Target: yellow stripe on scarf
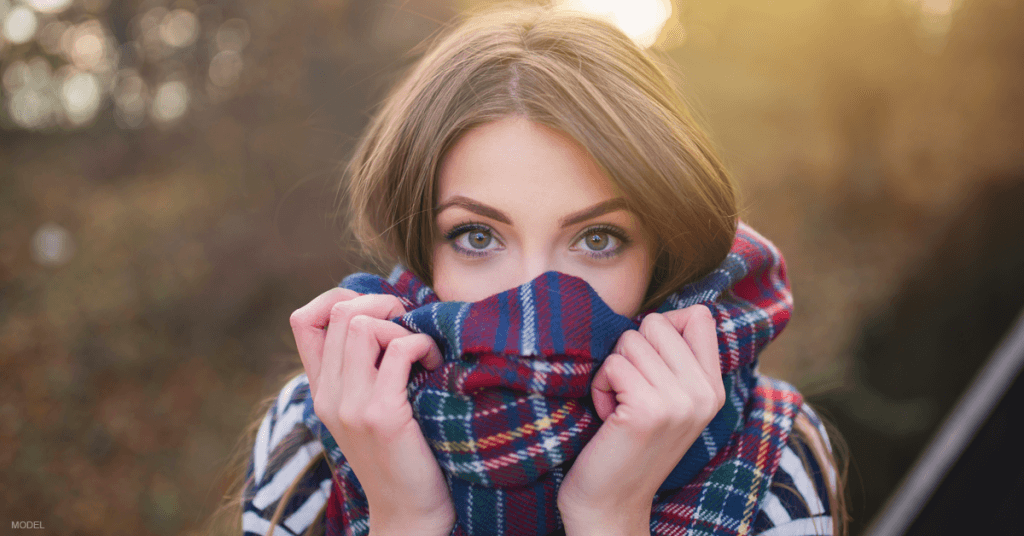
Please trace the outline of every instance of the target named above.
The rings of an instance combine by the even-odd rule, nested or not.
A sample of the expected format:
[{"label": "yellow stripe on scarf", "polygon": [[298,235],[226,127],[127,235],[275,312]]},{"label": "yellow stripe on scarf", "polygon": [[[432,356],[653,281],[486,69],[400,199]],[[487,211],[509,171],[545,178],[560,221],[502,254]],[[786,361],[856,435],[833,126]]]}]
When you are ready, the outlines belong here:
[{"label": "yellow stripe on scarf", "polygon": [[550,415],[538,419],[531,423],[526,423],[516,429],[485,437],[478,440],[456,441],[431,441],[431,445],[437,450],[444,452],[470,453],[503,445],[515,439],[526,437],[537,433],[542,430],[548,429],[560,423],[569,414],[568,403]]}]

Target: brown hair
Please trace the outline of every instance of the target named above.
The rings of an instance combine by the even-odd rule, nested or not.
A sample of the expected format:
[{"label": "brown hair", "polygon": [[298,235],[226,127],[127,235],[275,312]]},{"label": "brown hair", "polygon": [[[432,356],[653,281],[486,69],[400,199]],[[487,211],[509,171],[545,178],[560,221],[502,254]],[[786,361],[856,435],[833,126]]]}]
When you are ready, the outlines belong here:
[{"label": "brown hair", "polygon": [[[827,498],[834,535],[843,536],[847,534],[847,529],[850,518],[848,504],[846,500],[845,489],[849,465],[849,455],[848,448],[839,431],[827,420],[819,416],[823,426],[826,430],[824,437],[809,419],[807,415],[801,412],[796,416],[788,442],[791,448],[796,452],[808,474],[813,478],[810,461],[801,446],[806,446],[813,456],[815,465],[819,468],[827,488]],[[772,482],[771,487],[788,488],[791,493],[802,501],[804,500],[799,491],[779,482]],[[826,437],[828,442],[823,442]],[[808,507],[805,501],[804,506]]]},{"label": "brown hair", "polygon": [[362,138],[346,170],[351,229],[366,253],[388,264],[397,259],[424,281],[432,281],[431,256],[439,234],[435,218],[437,172],[441,161],[463,133],[476,126],[508,116],[520,116],[565,133],[586,149],[623,195],[657,249],[653,277],[640,310],[659,304],[673,291],[717,266],[729,252],[736,229],[736,204],[733,185],[702,130],[697,126],[666,70],[613,25],[577,14],[537,6],[512,10],[491,8],[437,38],[409,75],[387,97]]},{"label": "brown hair", "polygon": [[[657,249],[653,276],[640,311],[659,305],[671,292],[715,268],[729,252],[737,226],[736,202],[733,184],[667,71],[671,71],[610,24],[581,15],[538,6],[503,5],[476,12],[424,44],[422,58],[383,101],[358,144],[345,170],[350,228],[365,254],[387,268],[396,259],[424,281],[433,281],[431,258],[439,233],[435,221],[436,181],[441,161],[460,136],[476,126],[510,116],[520,116],[564,133],[585,148],[622,194]],[[252,481],[239,481],[219,515],[239,527],[242,490],[252,489]],[[292,489],[278,503],[271,525],[276,527]],[[305,534],[322,534],[322,523],[315,523]],[[270,466],[287,451],[278,448],[271,455]],[[250,447],[258,422],[246,434]]]}]

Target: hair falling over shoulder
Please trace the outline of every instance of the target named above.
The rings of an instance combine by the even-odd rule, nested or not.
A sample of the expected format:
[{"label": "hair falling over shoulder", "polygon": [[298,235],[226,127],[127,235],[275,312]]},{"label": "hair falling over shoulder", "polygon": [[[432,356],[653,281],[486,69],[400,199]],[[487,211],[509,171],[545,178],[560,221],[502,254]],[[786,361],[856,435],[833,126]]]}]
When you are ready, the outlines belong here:
[{"label": "hair falling over shoulder", "polygon": [[[364,254],[386,267],[398,260],[424,281],[432,281],[431,252],[440,235],[435,222],[436,180],[441,161],[463,133],[485,123],[510,116],[521,116],[567,134],[585,148],[611,180],[660,251],[642,309],[658,304],[676,289],[714,269],[729,252],[737,227],[737,201],[733,183],[705,133],[691,114],[673,76],[672,67],[640,47],[610,23],[542,6],[504,4],[471,12],[444,28],[415,51],[421,57],[377,107],[345,168],[341,186],[348,223]],[[255,419],[242,438],[232,466],[237,477],[223,505],[208,523],[209,534],[239,534],[243,494],[251,485],[244,476],[260,419]],[[297,482],[278,503],[271,526],[276,526]],[[317,521],[306,534],[323,533],[323,522]],[[261,403],[261,418],[274,401],[273,397]],[[326,459],[322,454],[314,458],[307,469]],[[832,504],[843,505],[841,492]],[[834,458],[822,463],[836,468]]]},{"label": "hair falling over shoulder", "polygon": [[[224,470],[232,478],[221,503],[213,514],[206,521],[200,532],[203,536],[237,536],[241,533],[243,508],[246,493],[253,489],[252,475],[247,475],[253,448],[259,428],[265,415],[277,403],[278,393],[276,392],[257,403],[249,422],[235,446]],[[284,509],[292,495],[297,492],[300,478],[295,480],[288,488],[282,498],[277,504],[270,526],[275,527],[279,525]],[[272,452],[267,462],[269,467],[278,466],[294,452],[285,440]],[[324,513],[322,509],[317,518],[317,522],[313,522],[303,536],[321,536],[325,533],[321,519]],[[274,385],[283,385],[305,371],[301,368],[289,371],[278,378]],[[321,453],[314,457],[299,474],[304,475],[319,463],[330,461]],[[272,528],[267,536],[273,533]]]},{"label": "hair falling over shoulder", "polygon": [[[827,499],[832,520],[833,534],[837,536],[847,536],[850,517],[845,493],[849,464],[849,450],[841,435],[831,422],[818,415],[828,435],[824,438],[815,426],[801,414],[794,422],[794,429],[790,439],[791,443],[801,443],[809,446],[814,458],[813,465],[822,469],[828,482],[830,476],[834,479],[834,486],[829,486]],[[811,464],[800,447],[795,449],[805,469],[810,473]],[[794,493],[798,498],[800,493]]]}]

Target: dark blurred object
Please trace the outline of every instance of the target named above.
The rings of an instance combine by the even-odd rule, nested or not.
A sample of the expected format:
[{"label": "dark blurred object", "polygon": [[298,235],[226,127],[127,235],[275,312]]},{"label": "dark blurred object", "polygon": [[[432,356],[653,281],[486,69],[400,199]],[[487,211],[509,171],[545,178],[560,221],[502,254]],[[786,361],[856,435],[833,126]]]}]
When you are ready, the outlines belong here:
[{"label": "dark blurred object", "polygon": [[[917,457],[938,424],[938,417],[947,413],[1024,306],[1024,188],[1024,180],[1019,178],[988,182],[950,223],[945,237],[903,285],[889,307],[877,312],[862,332],[855,355],[856,387],[849,391],[826,394],[811,400],[829,415],[842,432],[850,448],[852,467],[850,481],[854,534],[862,530]],[[995,505],[986,509],[957,508],[955,512],[968,518],[988,516]],[[993,433],[1020,434],[1020,429],[999,431],[999,412],[992,420]],[[978,488],[990,480],[983,470],[970,483]],[[1011,412],[1022,409],[1016,394],[1006,398]],[[987,471],[1004,471],[1009,468],[993,460]],[[1019,451],[1019,441],[1006,445]]]},{"label": "dark blurred object", "polygon": [[1024,406],[1024,323],[1023,312],[1005,339],[974,380],[899,488],[873,522],[867,534],[873,536],[952,534],[1010,534],[1019,532],[1019,506],[1024,500],[1024,457],[1019,456],[1024,433],[1020,423],[1020,413]]}]

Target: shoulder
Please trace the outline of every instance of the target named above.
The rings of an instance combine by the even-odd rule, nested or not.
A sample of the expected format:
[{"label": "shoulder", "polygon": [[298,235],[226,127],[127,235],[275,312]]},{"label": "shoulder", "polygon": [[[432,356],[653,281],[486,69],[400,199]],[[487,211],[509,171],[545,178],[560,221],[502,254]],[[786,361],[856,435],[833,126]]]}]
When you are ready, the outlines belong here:
[{"label": "shoulder", "polygon": [[782,452],[779,466],[772,480],[767,494],[762,501],[754,526],[754,534],[761,536],[802,536],[824,534],[833,534],[832,510],[829,498],[836,485],[836,476],[834,467],[820,464],[819,460],[831,458],[831,448],[827,433],[821,420],[805,402],[801,408],[794,425],[795,429]]},{"label": "shoulder", "polygon": [[283,498],[287,498],[273,533],[285,535],[302,533],[316,518],[329,496],[332,483],[330,470],[322,457],[323,446],[306,425],[303,419],[306,403],[310,398],[309,386],[305,374],[300,374],[285,384],[263,418],[254,442],[242,498],[243,505],[242,528],[245,536],[268,534],[272,526],[271,522]]}]

